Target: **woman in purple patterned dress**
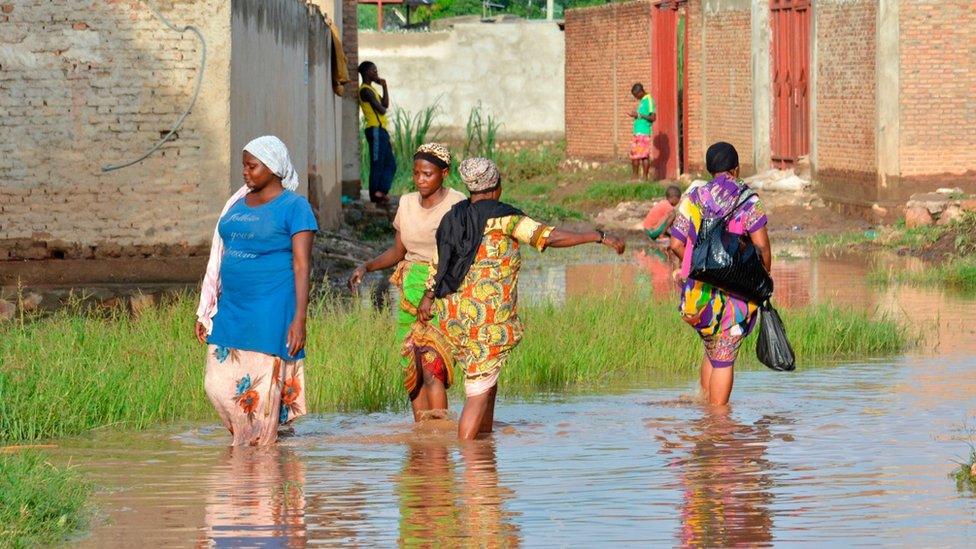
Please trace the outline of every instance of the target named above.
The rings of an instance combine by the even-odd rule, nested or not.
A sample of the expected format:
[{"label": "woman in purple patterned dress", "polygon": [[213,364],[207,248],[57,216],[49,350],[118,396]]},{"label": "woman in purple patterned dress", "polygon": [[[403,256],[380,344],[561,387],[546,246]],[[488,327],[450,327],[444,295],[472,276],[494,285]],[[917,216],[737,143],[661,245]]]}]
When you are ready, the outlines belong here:
[{"label": "woman in purple patterned dress", "polygon": [[734,210],[727,225],[727,231],[750,240],[759,252],[764,266],[768,272],[771,266],[771,250],[766,226],[767,220],[762,202],[754,195],[737,207],[740,195],[747,188],[738,181],[739,165],[737,152],[730,143],[718,142],[709,147],[706,156],[706,165],[713,178],[710,182],[690,189],[680,203],[672,226],[670,250],[681,260],[680,276],[683,280],[680,308],[682,319],[696,329],[704,344],[705,354],[701,365],[700,378],[702,397],[711,405],[727,405],[733,385],[733,368],[741,343],[754,327],[760,304],[730,294],[712,285],[689,278],[692,254],[703,219],[724,217]]}]

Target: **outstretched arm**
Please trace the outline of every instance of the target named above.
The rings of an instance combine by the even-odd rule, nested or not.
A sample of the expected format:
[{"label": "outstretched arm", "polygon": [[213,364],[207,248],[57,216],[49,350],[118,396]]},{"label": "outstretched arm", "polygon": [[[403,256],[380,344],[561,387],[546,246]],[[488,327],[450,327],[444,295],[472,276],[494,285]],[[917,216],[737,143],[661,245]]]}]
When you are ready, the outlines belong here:
[{"label": "outstretched arm", "polygon": [[622,254],[625,249],[625,244],[623,240],[618,237],[611,235],[607,235],[599,231],[577,232],[556,228],[549,235],[547,241],[547,247],[562,248],[572,247],[589,243],[601,243],[615,250],[618,254]]}]

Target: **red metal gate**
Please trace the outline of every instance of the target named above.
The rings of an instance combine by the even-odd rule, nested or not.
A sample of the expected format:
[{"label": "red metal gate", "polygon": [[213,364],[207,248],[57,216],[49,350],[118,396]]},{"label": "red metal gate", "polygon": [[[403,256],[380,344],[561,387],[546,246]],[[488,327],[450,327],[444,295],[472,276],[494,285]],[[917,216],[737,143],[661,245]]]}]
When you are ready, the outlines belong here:
[{"label": "red metal gate", "polygon": [[656,179],[671,179],[676,178],[681,168],[679,160],[681,155],[679,117],[678,54],[678,39],[685,40],[684,36],[678,37],[679,8],[686,0],[663,0],[658,2],[651,8],[652,30],[651,52],[652,56],[651,93],[656,105],[656,120],[653,126],[653,142],[655,153],[654,166]]},{"label": "red metal gate", "polygon": [[811,0],[770,0],[772,41],[772,77],[773,105],[771,150],[773,163],[781,167],[792,164],[798,158],[809,153],[809,80],[810,60]]}]

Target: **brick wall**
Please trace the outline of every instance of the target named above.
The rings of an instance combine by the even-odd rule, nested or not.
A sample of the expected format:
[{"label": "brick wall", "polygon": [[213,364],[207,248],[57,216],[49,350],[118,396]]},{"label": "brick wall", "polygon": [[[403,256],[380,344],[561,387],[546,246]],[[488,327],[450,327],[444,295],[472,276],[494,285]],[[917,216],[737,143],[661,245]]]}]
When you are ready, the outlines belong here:
[{"label": "brick wall", "polygon": [[359,61],[358,58],[358,31],[357,8],[358,4],[357,0],[342,0],[342,32],[344,52],[347,59],[347,65],[350,78],[350,83],[346,86],[347,96],[355,99],[357,96],[358,84],[358,76],[357,69]]},{"label": "brick wall", "polygon": [[[717,141],[727,141],[735,146],[739,154],[742,171],[747,174],[754,171],[753,160],[754,156],[752,118],[753,109],[751,59],[751,14],[747,3],[741,10],[737,3],[734,8],[715,10],[706,10],[701,19],[703,27],[702,54],[704,67],[701,73],[703,87],[700,108],[703,118],[701,143],[703,147]],[[696,158],[703,158],[703,153]]]},{"label": "brick wall", "polygon": [[969,183],[976,185],[976,66],[976,7],[972,0],[913,0],[900,2],[900,85],[901,89],[900,150],[900,171],[903,179],[936,176],[940,183],[950,184]]},{"label": "brick wall", "polygon": [[[214,130],[227,124],[227,86],[209,86],[177,136],[158,153],[135,167],[102,174],[100,166],[136,158],[162,137],[189,103],[200,61],[198,43],[192,33],[179,34],[164,27],[141,2],[103,1],[0,0],[0,217],[0,259],[18,258],[114,256],[127,246],[135,253],[155,251],[178,252],[203,244],[212,228],[213,216],[227,190],[226,167],[229,148],[226,135]],[[177,25],[194,24],[201,27],[209,42],[208,82],[226,77],[229,33],[229,5],[219,0],[167,0],[154,4]]]},{"label": "brick wall", "polygon": [[[190,103],[201,64],[199,42],[191,31],[181,34],[168,29],[143,2],[122,0],[0,0],[0,259],[76,259],[160,256],[186,257],[208,252],[213,227],[225,198],[242,183],[239,166],[242,143],[257,135],[275,133],[287,143],[297,170],[324,228],[336,225],[340,210],[333,96],[328,61],[328,31],[319,10],[299,0],[162,0],[153,3],[175,26],[197,25],[207,42],[207,60],[200,96],[176,135],[156,153],[130,167],[103,173],[102,166],[137,159],[165,135]],[[232,83],[257,64],[258,75],[236,86]],[[307,85],[282,91],[279,82],[302,82]],[[256,44],[262,44],[258,51],[245,52]]]},{"label": "brick wall", "polygon": [[704,171],[704,156],[706,147],[703,142],[702,91],[702,5],[700,1],[692,1],[687,4],[686,28],[687,38],[687,45],[685,55],[686,86],[685,93],[686,100],[687,126],[684,137],[688,163],[685,171],[691,173]]},{"label": "brick wall", "polygon": [[568,10],[565,15],[566,58],[565,62],[566,124],[567,156],[600,159],[625,158],[628,152],[632,133],[632,120],[626,114],[635,108],[636,102],[629,91],[633,83],[640,82],[650,89],[651,60],[650,53],[651,37],[650,2],[639,1]]},{"label": "brick wall", "polygon": [[817,50],[817,117],[816,121],[818,181],[828,193],[851,193],[851,183],[857,181],[866,191],[874,188],[877,176],[877,158],[875,140],[877,114],[876,103],[876,54],[877,4],[874,0],[822,0],[816,5],[817,31],[815,46]]}]

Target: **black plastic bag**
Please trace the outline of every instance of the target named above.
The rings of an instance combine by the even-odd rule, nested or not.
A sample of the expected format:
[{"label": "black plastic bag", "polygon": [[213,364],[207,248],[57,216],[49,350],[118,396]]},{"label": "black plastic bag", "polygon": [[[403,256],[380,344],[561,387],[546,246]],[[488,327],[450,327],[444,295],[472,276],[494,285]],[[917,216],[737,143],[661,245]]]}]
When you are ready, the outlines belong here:
[{"label": "black plastic bag", "polygon": [[775,371],[795,371],[795,355],[787,337],[785,328],[780,317],[769,301],[765,301],[760,308],[760,330],[756,347],[757,357],[763,364]]},{"label": "black plastic bag", "polygon": [[724,217],[703,219],[700,226],[697,241],[692,252],[690,278],[713,285],[733,295],[755,302],[763,303],[770,298],[773,292],[773,281],[764,267],[759,253],[753,244],[740,236],[728,232],[727,227],[728,221],[737,209],[755,193],[747,190],[743,192],[732,211]]}]

